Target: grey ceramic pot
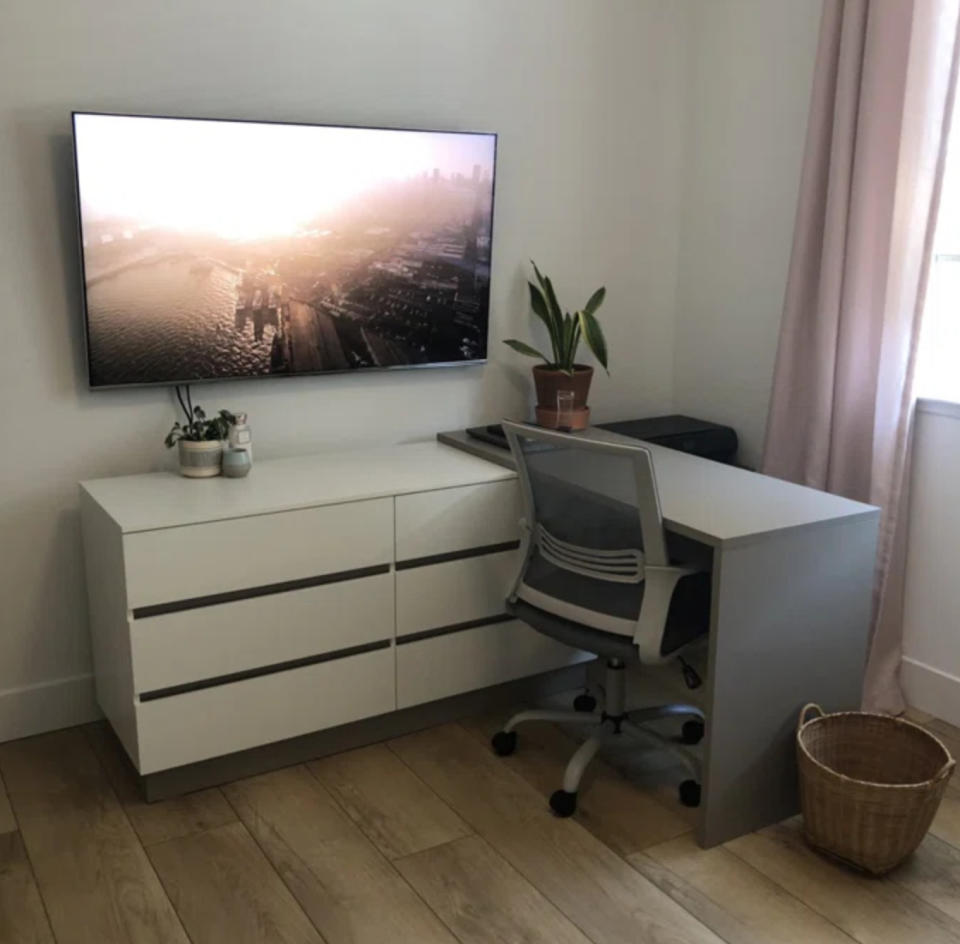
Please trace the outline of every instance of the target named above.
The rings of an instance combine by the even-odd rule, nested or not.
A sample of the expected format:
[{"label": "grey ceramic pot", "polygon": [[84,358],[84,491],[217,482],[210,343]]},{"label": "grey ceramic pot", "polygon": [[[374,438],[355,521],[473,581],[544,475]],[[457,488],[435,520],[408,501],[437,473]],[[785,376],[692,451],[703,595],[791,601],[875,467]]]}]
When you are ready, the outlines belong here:
[{"label": "grey ceramic pot", "polygon": [[230,478],[241,478],[246,476],[249,472],[252,464],[250,454],[244,449],[227,449],[223,452],[222,461],[222,471],[224,476]]},{"label": "grey ceramic pot", "polygon": [[178,445],[180,470],[181,474],[187,477],[201,478],[217,476],[221,474],[221,460],[223,449],[221,441],[194,441],[180,440]]}]

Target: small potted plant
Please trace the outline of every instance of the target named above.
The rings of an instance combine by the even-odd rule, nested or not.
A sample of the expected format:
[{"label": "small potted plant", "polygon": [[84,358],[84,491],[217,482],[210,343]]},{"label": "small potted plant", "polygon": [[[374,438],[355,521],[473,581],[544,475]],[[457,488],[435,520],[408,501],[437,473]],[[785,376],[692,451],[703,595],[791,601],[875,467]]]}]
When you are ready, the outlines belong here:
[{"label": "small potted plant", "polygon": [[165,445],[170,448],[178,444],[180,473],[187,477],[212,477],[221,475],[223,442],[228,436],[230,427],[236,422],[234,415],[226,410],[220,410],[218,415],[208,418],[200,405],[193,406],[187,390],[185,397],[177,389],[177,397],[186,419],[185,423],[176,422],[165,439]]},{"label": "small potted plant", "polygon": [[[593,367],[575,362],[580,342],[584,341],[598,362],[607,370],[607,349],[603,332],[594,314],[604,301],[606,289],[602,287],[595,291],[582,309],[572,314],[561,309],[550,278],[542,275],[535,263],[531,262],[538,285],[528,281],[532,311],[546,325],[552,348],[552,359],[529,345],[516,339],[505,340],[506,344],[523,355],[541,359],[545,363],[532,367],[537,397],[536,420],[541,426],[581,429],[589,425],[589,409],[586,401],[593,374]],[[564,401],[572,398],[572,408],[564,407]]]}]

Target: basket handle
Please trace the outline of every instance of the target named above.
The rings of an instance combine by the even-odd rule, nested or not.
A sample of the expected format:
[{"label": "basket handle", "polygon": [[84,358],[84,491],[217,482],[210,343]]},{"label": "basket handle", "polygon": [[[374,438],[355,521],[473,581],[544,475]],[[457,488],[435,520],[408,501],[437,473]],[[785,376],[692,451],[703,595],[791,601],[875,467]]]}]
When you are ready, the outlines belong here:
[{"label": "basket handle", "polygon": [[935,777],[934,780],[938,782],[943,779],[949,778],[955,768],[957,761],[951,756]]},{"label": "basket handle", "polygon": [[806,704],[801,710],[799,714],[797,726],[797,732],[798,734],[807,721],[807,715],[811,710],[815,710],[818,717],[824,717],[825,713],[819,704],[810,702]]}]

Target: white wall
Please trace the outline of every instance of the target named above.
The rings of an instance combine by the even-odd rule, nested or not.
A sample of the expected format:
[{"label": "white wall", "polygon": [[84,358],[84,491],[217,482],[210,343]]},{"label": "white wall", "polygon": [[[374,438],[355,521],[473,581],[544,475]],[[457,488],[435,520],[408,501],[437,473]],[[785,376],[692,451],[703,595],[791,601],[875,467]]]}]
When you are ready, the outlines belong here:
[{"label": "white wall", "polygon": [[960,556],[960,418],[960,405],[922,400],[917,416],[912,475],[904,620],[903,662],[901,676],[908,703],[955,725],[960,725],[960,581],[956,567]]},{"label": "white wall", "polygon": [[602,282],[609,288],[604,314],[613,360],[613,379],[597,378],[592,398],[597,419],[666,411],[672,400],[674,299],[677,283],[683,132],[685,6],[672,0],[457,0],[207,0],[161,3],[150,0],[33,0],[5,4],[0,40],[0,389],[3,399],[0,485],[0,739],[81,720],[93,711],[76,497],[78,479],[154,469],[169,461],[159,443],[175,415],[167,391],[153,389],[89,393],[84,388],[69,125],[71,108],[498,131],[500,137],[492,298],[491,364],[483,368],[219,385],[202,391],[207,405],[247,409],[254,427],[258,457],[318,450],[347,442],[400,441],[525,410],[528,364],[502,347],[500,339],[530,329],[523,282],[526,260],[534,255],[574,304]]},{"label": "white wall", "polygon": [[733,425],[741,435],[743,461],[757,466],[761,453],[791,244],[821,4],[818,0],[720,0],[692,3],[688,9],[688,81],[680,261],[677,302],[675,358],[675,405],[679,411]]}]

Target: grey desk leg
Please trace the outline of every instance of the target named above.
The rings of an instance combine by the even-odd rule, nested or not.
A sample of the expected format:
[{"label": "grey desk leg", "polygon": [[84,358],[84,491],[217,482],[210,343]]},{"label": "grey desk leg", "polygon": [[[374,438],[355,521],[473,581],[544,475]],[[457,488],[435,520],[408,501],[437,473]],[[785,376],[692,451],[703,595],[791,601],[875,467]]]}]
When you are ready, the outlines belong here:
[{"label": "grey desk leg", "polygon": [[794,730],[800,708],[808,701],[818,702],[828,711],[859,707],[869,626],[877,524],[875,514],[772,536],[747,544],[715,551],[703,792],[698,839],[707,848],[791,816],[798,811]]}]

